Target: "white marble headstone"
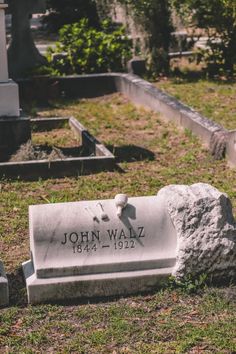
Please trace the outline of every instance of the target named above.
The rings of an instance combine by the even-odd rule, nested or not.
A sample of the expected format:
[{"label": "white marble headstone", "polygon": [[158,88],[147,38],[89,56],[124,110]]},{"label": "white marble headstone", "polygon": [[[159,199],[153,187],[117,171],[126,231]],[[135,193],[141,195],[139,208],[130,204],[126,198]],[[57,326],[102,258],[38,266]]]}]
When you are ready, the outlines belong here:
[{"label": "white marble headstone", "polygon": [[99,296],[122,294],[126,295],[133,292],[149,290],[151,286],[156,286],[161,278],[165,275],[170,275],[175,264],[176,254],[176,233],[169,216],[163,207],[163,199],[156,196],[146,197],[130,198],[120,217],[117,214],[117,207],[114,200],[88,201],[30,206],[29,211],[31,261],[24,265],[27,283],[29,302],[33,303],[61,299],[68,299],[76,297]]},{"label": "white marble headstone", "polygon": [[7,7],[3,0],[1,0],[0,3],[0,117],[20,117],[19,98],[18,86],[16,83],[9,79],[8,74],[7,52],[6,43],[5,19],[5,10]]}]

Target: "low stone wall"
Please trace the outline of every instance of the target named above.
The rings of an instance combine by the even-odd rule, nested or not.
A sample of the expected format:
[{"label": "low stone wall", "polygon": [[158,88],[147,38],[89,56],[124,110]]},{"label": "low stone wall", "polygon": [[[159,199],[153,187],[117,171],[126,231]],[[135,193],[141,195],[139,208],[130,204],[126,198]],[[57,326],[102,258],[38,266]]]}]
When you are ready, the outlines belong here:
[{"label": "low stone wall", "polygon": [[209,148],[214,133],[218,131],[224,130],[221,126],[204,117],[198,113],[162,91],[156,88],[155,86],[148,82],[132,75],[123,75],[116,78],[116,83],[117,91],[121,92],[130,98],[134,103],[142,105],[155,111],[160,113],[164,119],[175,122],[184,128],[189,129],[202,139],[202,140]]},{"label": "low stone wall", "polygon": [[118,73],[106,73],[104,74],[97,74],[77,76],[57,77],[50,78],[23,80],[18,80],[20,92],[20,96],[23,101],[30,100],[37,102],[44,102],[51,98],[59,97],[74,98],[87,98],[96,97],[116,92],[120,92],[129,97],[135,103],[143,106],[161,114],[165,120],[173,121],[181,127],[189,129],[203,141],[211,151],[216,158],[222,158],[225,152],[227,158],[231,165],[236,166],[236,131],[227,131],[220,125],[208,119],[169,95],[163,92],[150,83],[134,75]]}]

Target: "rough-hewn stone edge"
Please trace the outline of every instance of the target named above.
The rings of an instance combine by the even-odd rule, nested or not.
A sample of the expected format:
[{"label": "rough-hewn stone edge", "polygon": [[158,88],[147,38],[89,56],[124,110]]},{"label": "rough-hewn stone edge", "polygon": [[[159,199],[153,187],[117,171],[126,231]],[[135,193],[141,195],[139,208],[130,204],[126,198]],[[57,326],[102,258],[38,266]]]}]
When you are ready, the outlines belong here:
[{"label": "rough-hewn stone edge", "polygon": [[[58,86],[58,93],[69,98],[87,98],[100,96],[116,92],[120,92],[129,97],[135,103],[143,106],[161,114],[164,119],[174,122],[182,127],[190,130],[201,139],[211,151],[216,158],[222,158],[226,150],[226,155],[231,165],[236,165],[235,149],[232,142],[233,133],[225,129],[220,125],[210,120],[166,93],[162,91],[149,82],[135,75],[123,73],[103,73],[105,74],[76,75],[64,77],[52,77],[48,79],[52,85],[56,82]],[[33,83],[32,79],[18,81],[21,97],[24,95],[25,86],[29,88]]]},{"label": "rough-hewn stone edge", "polygon": [[183,280],[189,276],[193,277],[197,277],[201,274],[205,274],[209,280],[218,282],[223,281],[228,282],[235,280],[236,276],[236,223],[233,214],[232,205],[228,196],[209,184],[203,183],[197,183],[190,185],[170,185],[160,189],[157,195],[164,200],[164,205],[167,210],[176,231],[177,236],[176,263],[174,267],[172,275],[178,279]]},{"label": "rough-hewn stone edge", "polygon": [[9,301],[9,295],[8,282],[4,268],[2,263],[0,260],[0,307],[2,307],[8,305]]},{"label": "rough-hewn stone edge", "polygon": [[40,125],[49,130],[56,127],[60,127],[62,123],[68,122],[71,128],[73,124],[74,132],[80,137],[88,155],[93,154],[96,156],[89,156],[73,158],[58,159],[49,161],[50,160],[37,160],[17,162],[4,162],[0,163],[0,176],[6,178],[14,179],[19,178],[26,180],[34,180],[40,177],[43,178],[53,178],[77,176],[104,171],[109,171],[115,169],[115,156],[102,144],[96,139],[73,117],[61,118],[58,117],[54,118],[49,118],[41,119],[43,118],[32,119],[32,124],[35,125],[40,131]]}]

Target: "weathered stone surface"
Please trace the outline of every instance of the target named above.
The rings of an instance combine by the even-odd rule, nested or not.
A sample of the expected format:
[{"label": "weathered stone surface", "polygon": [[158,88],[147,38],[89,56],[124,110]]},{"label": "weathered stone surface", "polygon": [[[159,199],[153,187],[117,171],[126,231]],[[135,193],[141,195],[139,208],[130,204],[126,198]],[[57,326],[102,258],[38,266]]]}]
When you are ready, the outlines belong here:
[{"label": "weathered stone surface", "polygon": [[177,185],[168,186],[159,191],[158,196],[163,198],[172,221],[177,233],[177,255],[176,264],[173,271],[173,275],[178,278],[183,278],[190,274],[193,276],[202,273],[210,275],[217,280],[236,277],[236,230],[235,221],[232,212],[231,202],[227,196],[208,184],[199,183],[191,186]]},{"label": "weathered stone surface", "polygon": [[3,266],[2,262],[0,260],[0,307],[2,306],[6,306],[8,304],[9,300],[8,279],[7,281],[7,279]]}]

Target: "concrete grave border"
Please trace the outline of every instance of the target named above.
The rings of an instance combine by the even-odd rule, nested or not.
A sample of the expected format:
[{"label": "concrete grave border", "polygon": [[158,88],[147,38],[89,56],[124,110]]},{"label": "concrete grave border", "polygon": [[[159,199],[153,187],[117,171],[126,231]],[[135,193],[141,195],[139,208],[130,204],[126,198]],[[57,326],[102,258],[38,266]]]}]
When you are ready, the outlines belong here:
[{"label": "concrete grave border", "polygon": [[20,91],[20,97],[25,100],[29,99],[34,100],[46,100],[51,96],[57,95],[69,98],[87,98],[96,97],[117,92],[120,92],[128,97],[135,103],[143,106],[161,114],[164,119],[174,122],[184,128],[189,129],[203,141],[217,158],[217,149],[226,152],[226,157],[231,166],[236,166],[236,130],[230,131],[226,130],[220,125],[203,116],[196,111],[185,105],[176,99],[160,90],[150,83],[137,76],[131,74],[113,73],[106,73],[104,74],[98,74],[74,76],[44,78],[40,82],[40,78],[34,79],[26,79],[18,80]]},{"label": "concrete grave border", "polygon": [[[37,131],[51,130],[55,128],[61,127],[64,123],[68,122],[70,127],[75,133],[75,134],[81,138],[82,143],[82,147],[86,149],[88,156],[83,157],[48,160],[37,160],[17,162],[4,162],[0,163],[0,176],[4,178],[18,178],[26,180],[34,180],[40,178],[48,178],[53,177],[57,178],[61,177],[76,176],[107,170],[111,170],[115,168],[115,157],[107,148],[91,135],[87,129],[73,117],[68,118],[36,118],[30,120],[31,126]],[[90,156],[88,155],[94,154],[94,156]]]}]

